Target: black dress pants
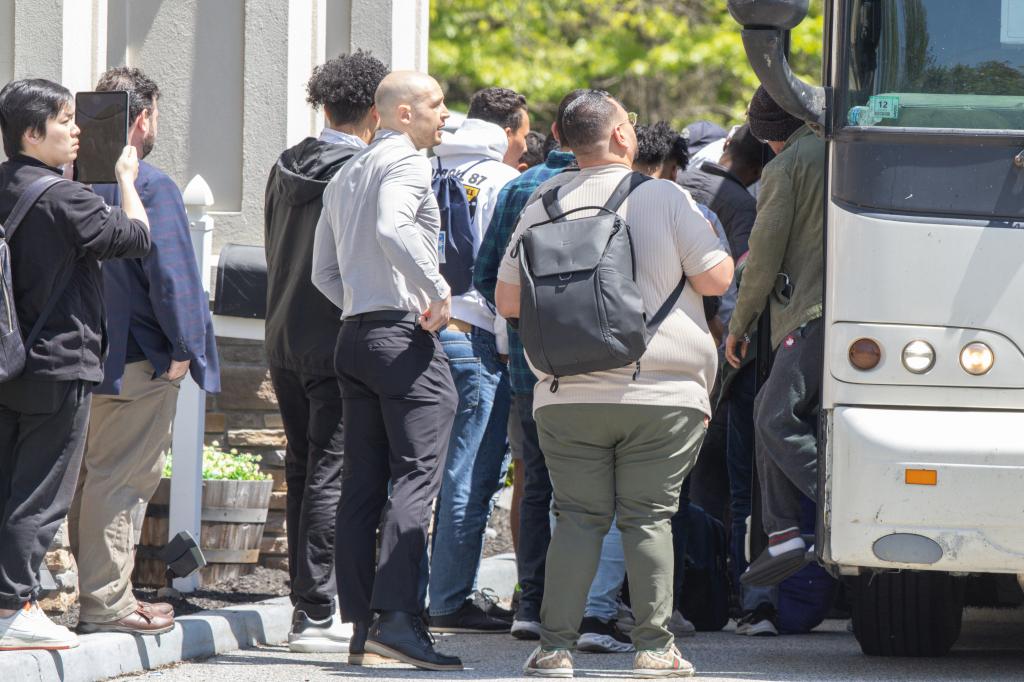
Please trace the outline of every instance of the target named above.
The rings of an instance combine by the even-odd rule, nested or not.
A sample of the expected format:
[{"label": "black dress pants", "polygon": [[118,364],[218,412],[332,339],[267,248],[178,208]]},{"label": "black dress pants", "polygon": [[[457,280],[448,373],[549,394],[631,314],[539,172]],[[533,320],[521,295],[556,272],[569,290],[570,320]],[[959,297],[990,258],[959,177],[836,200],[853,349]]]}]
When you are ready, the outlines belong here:
[{"label": "black dress pants", "polygon": [[72,502],[84,450],[91,400],[91,384],[81,381],[43,381],[17,379],[0,385],[0,608],[15,609],[39,597],[38,570]]},{"label": "black dress pants", "polygon": [[334,572],[335,521],[341,492],[343,452],[342,398],[337,378],[312,375],[272,366],[270,371],[288,443],[286,455],[288,554],[292,604],[313,619],[322,620],[333,615],[336,584]]},{"label": "black dress pants", "polygon": [[[425,553],[432,503],[440,488],[444,463],[458,399],[447,359],[437,335],[423,330],[412,321],[386,321],[387,314],[374,313],[344,320],[336,349],[336,367],[340,378],[346,422],[344,439],[345,457],[341,498],[336,523],[336,570],[342,619],[346,622],[368,621],[374,611],[399,611],[418,614],[425,608],[418,588],[420,565]],[[381,529],[381,547],[375,570],[376,536],[378,525]]]}]

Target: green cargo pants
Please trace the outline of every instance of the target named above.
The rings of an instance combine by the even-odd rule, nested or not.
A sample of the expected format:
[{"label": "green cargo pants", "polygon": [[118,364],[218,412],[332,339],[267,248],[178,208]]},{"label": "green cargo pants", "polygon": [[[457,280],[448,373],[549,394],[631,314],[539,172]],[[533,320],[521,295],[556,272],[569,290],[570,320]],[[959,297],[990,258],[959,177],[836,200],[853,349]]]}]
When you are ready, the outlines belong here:
[{"label": "green cargo pants", "polygon": [[673,610],[673,550],[670,520],[678,508],[681,483],[695,462],[705,431],[705,415],[699,410],[648,405],[576,404],[544,406],[536,414],[540,443],[554,488],[554,513],[557,518],[547,556],[544,597],[541,611],[543,647],[574,647],[587,596],[596,571],[603,539],[615,515],[622,535],[633,613],[637,624],[631,635],[636,649],[665,649],[674,639],[665,626]]}]

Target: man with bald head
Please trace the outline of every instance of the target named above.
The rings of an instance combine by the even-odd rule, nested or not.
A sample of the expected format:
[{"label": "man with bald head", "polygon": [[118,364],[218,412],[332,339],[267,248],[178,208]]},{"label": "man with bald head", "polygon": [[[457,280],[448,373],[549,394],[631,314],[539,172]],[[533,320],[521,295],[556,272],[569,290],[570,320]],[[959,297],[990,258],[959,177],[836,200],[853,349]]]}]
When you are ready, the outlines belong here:
[{"label": "man with bald head", "polygon": [[[438,491],[458,399],[449,366],[437,333],[450,322],[450,289],[438,270],[440,212],[431,188],[431,166],[421,151],[437,145],[448,114],[441,89],[433,78],[417,72],[393,72],[382,80],[374,97],[382,126],[368,147],[354,155],[329,183],[323,195],[323,210],[315,232],[312,283],[343,311],[335,358],[346,418],[342,491],[336,523],[336,572],[342,620],[355,624],[348,662],[360,665],[386,656],[429,670],[460,670],[461,660],[436,652],[420,618],[424,606],[418,585],[432,503]],[[377,525],[382,525],[379,559],[375,566]]]}]

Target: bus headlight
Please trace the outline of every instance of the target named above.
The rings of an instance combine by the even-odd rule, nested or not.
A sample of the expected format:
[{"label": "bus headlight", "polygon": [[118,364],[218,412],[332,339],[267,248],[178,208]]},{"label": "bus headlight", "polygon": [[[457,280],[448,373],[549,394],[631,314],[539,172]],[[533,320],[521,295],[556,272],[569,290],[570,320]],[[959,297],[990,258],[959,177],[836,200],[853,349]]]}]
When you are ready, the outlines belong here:
[{"label": "bus headlight", "polygon": [[989,346],[981,342],[973,342],[964,347],[960,354],[960,363],[963,369],[970,374],[977,376],[983,375],[990,371],[994,363],[994,354]]},{"label": "bus headlight", "polygon": [[915,374],[923,374],[929,371],[934,366],[935,360],[935,352],[931,345],[925,341],[921,340],[913,340],[904,347],[902,354],[902,363],[907,370]]}]

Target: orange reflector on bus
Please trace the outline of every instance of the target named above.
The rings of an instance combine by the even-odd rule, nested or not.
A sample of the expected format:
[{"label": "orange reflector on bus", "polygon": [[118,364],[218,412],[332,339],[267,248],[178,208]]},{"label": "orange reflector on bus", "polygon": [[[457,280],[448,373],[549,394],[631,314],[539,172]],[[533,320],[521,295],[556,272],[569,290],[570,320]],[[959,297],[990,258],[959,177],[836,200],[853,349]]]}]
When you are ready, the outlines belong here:
[{"label": "orange reflector on bus", "polygon": [[925,469],[906,469],[905,474],[905,482],[909,485],[928,485],[933,486],[937,485],[937,471]]}]

